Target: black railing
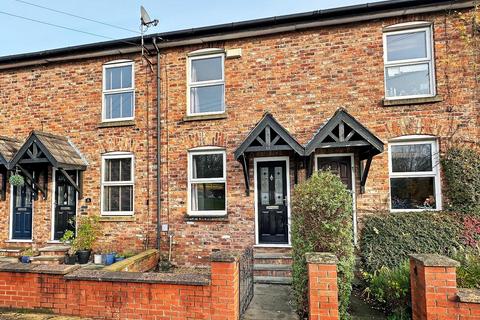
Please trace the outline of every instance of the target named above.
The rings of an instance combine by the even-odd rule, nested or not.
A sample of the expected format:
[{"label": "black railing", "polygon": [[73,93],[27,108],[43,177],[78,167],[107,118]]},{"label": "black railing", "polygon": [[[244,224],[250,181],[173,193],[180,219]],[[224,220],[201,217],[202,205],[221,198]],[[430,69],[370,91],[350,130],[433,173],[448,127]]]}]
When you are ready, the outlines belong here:
[{"label": "black railing", "polygon": [[240,300],[240,315],[243,315],[247,309],[254,295],[253,261],[253,247],[247,247],[242,254],[239,261],[239,280],[240,286],[239,290]]}]

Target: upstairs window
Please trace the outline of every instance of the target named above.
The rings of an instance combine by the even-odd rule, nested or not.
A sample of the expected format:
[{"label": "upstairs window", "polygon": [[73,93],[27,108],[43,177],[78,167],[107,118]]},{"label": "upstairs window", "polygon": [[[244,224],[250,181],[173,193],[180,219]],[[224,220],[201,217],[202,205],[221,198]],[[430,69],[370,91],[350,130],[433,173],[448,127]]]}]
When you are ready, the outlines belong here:
[{"label": "upstairs window", "polygon": [[189,193],[189,215],[226,215],[226,155],[224,150],[199,150],[189,152],[189,177],[188,181]]},{"label": "upstairs window", "polygon": [[113,63],[104,65],[103,70],[103,105],[102,120],[107,121],[132,120],[134,117],[135,96],[134,91],[134,64],[130,60],[125,62]]},{"label": "upstairs window", "polygon": [[391,211],[441,210],[440,176],[439,171],[438,148],[437,141],[433,138],[425,140],[413,140],[397,141],[390,143],[389,147],[390,169],[390,184],[391,206]]},{"label": "upstairs window", "polygon": [[224,53],[214,54],[195,56],[188,57],[188,115],[216,114],[225,112],[224,97],[225,86],[224,75]]},{"label": "upstairs window", "polygon": [[432,37],[431,26],[426,27],[415,28],[384,33],[384,53],[385,75],[385,95],[386,99],[400,99],[426,97],[430,97],[435,95],[435,88],[434,69],[432,47]]},{"label": "upstairs window", "polygon": [[133,215],[133,206],[134,180],[133,167],[134,159],[133,154],[116,152],[103,155],[102,160],[103,163],[102,168],[102,215]]}]

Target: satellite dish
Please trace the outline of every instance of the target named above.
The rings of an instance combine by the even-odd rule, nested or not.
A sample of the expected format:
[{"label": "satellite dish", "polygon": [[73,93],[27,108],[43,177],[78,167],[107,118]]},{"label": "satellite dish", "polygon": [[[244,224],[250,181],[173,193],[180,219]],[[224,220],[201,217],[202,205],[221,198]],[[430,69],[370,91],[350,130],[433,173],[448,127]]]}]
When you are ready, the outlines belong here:
[{"label": "satellite dish", "polygon": [[153,20],[151,20],[151,19],[145,8],[142,6],[140,7],[141,15],[141,21],[142,25],[146,26],[150,26],[151,25],[155,26],[157,25],[159,21],[157,19]]}]

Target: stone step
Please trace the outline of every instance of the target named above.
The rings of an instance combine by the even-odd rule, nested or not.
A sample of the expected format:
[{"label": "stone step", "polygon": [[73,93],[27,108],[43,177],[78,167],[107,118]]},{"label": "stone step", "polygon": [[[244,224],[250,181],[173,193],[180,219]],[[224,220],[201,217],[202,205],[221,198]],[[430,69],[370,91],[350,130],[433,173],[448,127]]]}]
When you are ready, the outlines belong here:
[{"label": "stone step", "polygon": [[65,254],[70,248],[70,246],[60,245],[50,245],[52,246],[48,246],[41,248],[38,250],[41,256],[59,256],[63,257]]},{"label": "stone step", "polygon": [[0,256],[0,264],[3,263],[17,263],[19,262],[19,258],[17,257]]},{"label": "stone step", "polygon": [[254,256],[254,264],[262,265],[263,264],[274,265],[272,264],[279,265],[291,265],[292,261],[292,257],[291,254],[283,253],[255,253]]},{"label": "stone step", "polygon": [[255,276],[254,279],[254,283],[263,284],[273,284],[286,285],[290,285],[292,282],[292,278],[290,277],[281,277],[261,276]]},{"label": "stone step", "polygon": [[283,277],[290,277],[291,275],[292,268],[290,264],[254,264],[254,276],[262,276]]},{"label": "stone step", "polygon": [[63,256],[53,255],[42,255],[40,256],[35,256],[30,258],[31,263],[34,264],[51,264],[58,265],[64,262],[64,258]]}]

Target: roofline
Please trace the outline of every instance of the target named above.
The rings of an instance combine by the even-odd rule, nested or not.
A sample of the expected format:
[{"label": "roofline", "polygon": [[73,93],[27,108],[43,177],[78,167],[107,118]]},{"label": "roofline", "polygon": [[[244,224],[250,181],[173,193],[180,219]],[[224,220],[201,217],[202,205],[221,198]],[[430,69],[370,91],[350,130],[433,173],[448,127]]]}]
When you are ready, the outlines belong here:
[{"label": "roofline", "polygon": [[[146,35],[144,39],[148,41],[159,40],[158,47],[162,48],[180,46],[229,39],[234,39],[292,31],[316,27],[372,20],[382,18],[452,9],[468,8],[474,6],[474,1],[466,0],[391,0],[321,10],[229,23]],[[140,37],[132,37],[123,39],[100,42],[49,50],[12,55],[0,57],[0,69],[4,69],[18,67],[93,57],[132,53],[140,51]]]}]

